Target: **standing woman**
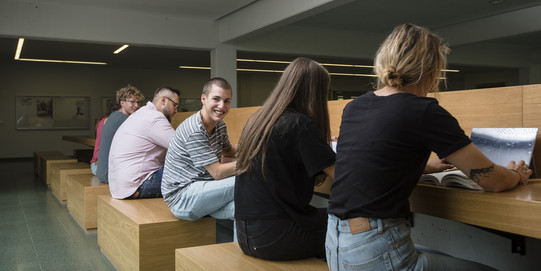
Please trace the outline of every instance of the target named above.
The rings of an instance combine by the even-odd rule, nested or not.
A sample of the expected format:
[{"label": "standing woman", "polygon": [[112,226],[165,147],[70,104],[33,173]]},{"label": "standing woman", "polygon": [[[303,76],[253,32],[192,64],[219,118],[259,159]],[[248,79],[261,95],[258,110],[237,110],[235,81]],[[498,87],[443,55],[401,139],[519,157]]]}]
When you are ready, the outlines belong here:
[{"label": "standing woman", "polygon": [[[445,168],[452,164],[469,176],[487,191],[496,192],[511,189],[528,178],[531,172],[522,160],[516,164],[512,161],[506,168],[496,165],[484,156],[471,142],[459,125],[456,119],[440,106],[436,99],[426,97],[427,93],[437,91],[449,48],[442,44],[442,39],[423,28],[409,23],[396,27],[379,48],[375,60],[375,72],[378,77],[378,89],[351,101],[344,109],[337,148],[336,177],[331,189],[328,211],[329,217],[326,244],[328,264],[331,270],[349,270],[353,268],[367,270],[482,270],[490,267],[461,259],[416,250],[410,236],[410,225],[408,219],[410,212],[408,199],[425,169]],[[440,164],[426,165],[431,151],[438,155]]]},{"label": "standing woman", "polygon": [[335,154],[329,145],[330,137],[330,129],[327,102],[327,95],[330,79],[328,72],[315,61],[305,58],[297,58],[286,68],[277,85],[261,108],[250,117],[241,135],[238,147],[237,170],[235,189],[235,212],[238,242],[244,253],[260,258],[272,260],[288,260],[312,257],[324,257],[324,249],[327,215],[325,209],[318,209],[310,205],[315,185],[324,181],[325,176],[334,177]]}]

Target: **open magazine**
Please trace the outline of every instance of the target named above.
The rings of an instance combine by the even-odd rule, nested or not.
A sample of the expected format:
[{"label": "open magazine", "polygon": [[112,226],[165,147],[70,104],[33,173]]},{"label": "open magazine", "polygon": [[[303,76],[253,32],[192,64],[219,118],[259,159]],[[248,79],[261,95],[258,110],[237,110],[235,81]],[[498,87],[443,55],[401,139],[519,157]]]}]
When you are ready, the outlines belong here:
[{"label": "open magazine", "polygon": [[470,189],[475,190],[483,190],[479,185],[467,177],[462,171],[458,170],[451,170],[437,173],[425,174],[420,177],[419,183],[425,183],[451,187],[458,187]]}]

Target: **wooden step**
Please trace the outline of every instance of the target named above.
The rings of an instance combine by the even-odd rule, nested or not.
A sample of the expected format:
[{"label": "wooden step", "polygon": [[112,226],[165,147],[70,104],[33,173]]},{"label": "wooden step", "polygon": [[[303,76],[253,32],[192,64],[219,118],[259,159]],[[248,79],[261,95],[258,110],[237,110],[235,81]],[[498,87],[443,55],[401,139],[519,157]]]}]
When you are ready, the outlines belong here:
[{"label": "wooden step", "polygon": [[83,230],[88,233],[97,231],[97,195],[110,195],[108,184],[103,183],[99,181],[98,177],[91,174],[72,174],[68,176],[67,185],[67,209]]},{"label": "wooden step", "polygon": [[175,249],[175,256],[176,260],[175,271],[195,271],[234,270],[239,271],[244,270],[248,271],[267,270],[307,271],[329,270],[326,262],[316,258],[309,258],[300,260],[284,261],[270,261],[257,258],[244,254],[236,242],[226,243],[194,247]]},{"label": "wooden step", "polygon": [[179,248],[212,244],[216,242],[216,220],[211,217],[205,217],[194,222],[177,219],[172,213],[162,198],[118,200],[111,197],[112,196],[98,196],[98,244],[102,251],[115,266],[118,270],[173,270],[175,266],[175,249]]}]

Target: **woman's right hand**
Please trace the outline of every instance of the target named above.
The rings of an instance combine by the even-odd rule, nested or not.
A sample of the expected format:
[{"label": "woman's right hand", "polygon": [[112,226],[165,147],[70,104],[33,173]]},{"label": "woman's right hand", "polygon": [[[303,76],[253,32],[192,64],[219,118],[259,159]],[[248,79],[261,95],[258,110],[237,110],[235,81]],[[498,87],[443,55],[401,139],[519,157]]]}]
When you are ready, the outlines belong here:
[{"label": "woman's right hand", "polygon": [[532,170],[528,168],[530,167],[522,160],[517,163],[514,162],[516,161],[510,161],[506,168],[510,169],[511,171],[516,172],[515,174],[520,176],[520,178],[519,183],[523,183],[526,182],[531,175],[532,171]]}]

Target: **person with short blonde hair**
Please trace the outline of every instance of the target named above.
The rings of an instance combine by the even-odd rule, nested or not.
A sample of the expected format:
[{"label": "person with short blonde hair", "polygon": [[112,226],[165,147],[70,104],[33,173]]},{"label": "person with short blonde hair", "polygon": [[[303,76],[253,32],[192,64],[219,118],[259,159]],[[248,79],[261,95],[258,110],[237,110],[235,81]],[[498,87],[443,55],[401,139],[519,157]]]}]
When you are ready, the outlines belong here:
[{"label": "person with short blonde hair", "polygon": [[[440,38],[426,29],[412,24],[406,24],[396,27],[379,48],[374,62],[375,72],[378,77],[378,89],[363,95],[347,104],[343,112],[338,141],[335,179],[331,189],[328,210],[329,215],[326,240],[327,262],[331,270],[414,270],[493,270],[481,264],[444,255],[416,249],[410,235],[409,215],[411,215],[409,198],[422,174],[440,171],[456,166],[488,192],[497,192],[510,189],[527,180],[531,173],[524,161],[510,162],[507,168],[496,165],[483,155],[471,142],[454,117],[438,104],[436,99],[426,97],[429,92],[437,91],[446,63],[446,55],[449,51]],[[436,153],[440,159],[433,159],[427,164],[431,152]]]},{"label": "person with short blonde hair", "polygon": [[101,182],[108,183],[109,154],[113,138],[120,125],[132,114],[140,108],[140,102],[144,100],[144,95],[134,86],[128,84],[128,85],[120,89],[116,93],[116,102],[120,108],[110,114],[106,122],[104,122],[99,143],[99,149],[97,161],[98,161],[96,168],[96,175]]}]

